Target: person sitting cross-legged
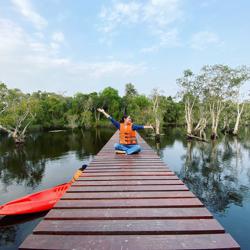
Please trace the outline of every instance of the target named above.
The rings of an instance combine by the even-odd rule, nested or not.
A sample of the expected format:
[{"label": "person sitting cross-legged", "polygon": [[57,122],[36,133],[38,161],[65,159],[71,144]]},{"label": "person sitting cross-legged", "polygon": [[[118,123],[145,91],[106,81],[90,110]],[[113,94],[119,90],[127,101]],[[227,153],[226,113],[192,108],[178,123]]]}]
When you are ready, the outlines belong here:
[{"label": "person sitting cross-legged", "polygon": [[118,121],[117,121],[104,111],[104,109],[97,109],[97,110],[105,115],[113,124],[120,131],[119,136],[119,142],[114,145],[117,152],[122,151],[120,152],[124,152],[129,155],[135,153],[141,152],[141,148],[139,144],[138,146],[136,135],[136,131],[139,130],[148,128],[153,129],[152,125],[137,125],[132,123],[132,119],[128,116],[124,115],[119,123]]}]

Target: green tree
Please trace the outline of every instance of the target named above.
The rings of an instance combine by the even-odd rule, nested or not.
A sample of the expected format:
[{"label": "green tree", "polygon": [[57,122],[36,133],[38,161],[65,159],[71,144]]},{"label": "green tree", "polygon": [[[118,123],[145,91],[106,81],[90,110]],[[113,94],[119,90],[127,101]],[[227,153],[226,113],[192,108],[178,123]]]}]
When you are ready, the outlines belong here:
[{"label": "green tree", "polygon": [[23,142],[26,134],[27,129],[33,121],[36,114],[37,108],[37,100],[28,94],[24,94],[18,89],[9,89],[5,95],[4,100],[6,107],[0,118],[1,129],[5,131],[11,135],[17,144],[18,143]]},{"label": "green tree", "polygon": [[67,119],[68,101],[64,96],[58,94],[52,93],[42,92],[38,92],[33,95],[38,99],[39,105],[39,109],[38,114],[40,114],[36,116],[36,124],[38,124],[43,128],[60,128],[64,127],[67,123]]},{"label": "green tree", "polygon": [[149,99],[144,95],[136,95],[138,96],[131,97],[126,104],[126,113],[131,116],[134,121],[134,122],[144,124],[148,123],[150,120],[151,119],[152,121],[151,112],[151,103]]},{"label": "green tree", "polygon": [[226,101],[230,100],[237,94],[242,83],[246,80],[247,76],[247,72],[245,71],[245,67],[242,67],[234,69],[226,65],[222,65],[218,64],[219,65],[213,65],[211,66],[207,65],[202,68],[199,77],[199,79],[202,85],[204,98],[209,110],[211,122],[211,138],[216,139],[218,135],[218,128],[222,112],[226,105]]},{"label": "green tree", "polygon": [[127,83],[125,86],[125,97],[133,97],[138,95],[138,92],[135,87],[132,83]]},{"label": "green tree", "polygon": [[121,109],[121,98],[118,93],[118,90],[115,89],[111,87],[106,87],[100,94],[100,99],[101,107],[104,109],[115,118],[117,119],[120,117]]},{"label": "green tree", "polygon": [[192,136],[193,131],[194,119],[194,109],[199,97],[202,90],[201,81],[197,81],[197,79],[194,73],[189,69],[184,71],[183,76],[183,77],[177,79],[177,84],[178,84],[180,88],[179,95],[182,99],[185,106],[185,118],[187,129],[187,134],[188,136]]}]

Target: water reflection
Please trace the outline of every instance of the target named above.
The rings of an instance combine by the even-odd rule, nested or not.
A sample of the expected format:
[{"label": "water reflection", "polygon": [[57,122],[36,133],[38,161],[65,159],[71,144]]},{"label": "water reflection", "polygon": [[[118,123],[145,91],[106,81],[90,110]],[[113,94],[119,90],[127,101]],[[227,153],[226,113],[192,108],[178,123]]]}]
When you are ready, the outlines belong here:
[{"label": "water reflection", "polygon": [[[160,144],[154,146],[154,139],[146,137],[149,142],[156,150],[161,157],[177,174],[185,183],[205,204],[212,211],[216,213],[224,213],[228,206],[232,203],[241,206],[245,197],[249,197],[250,179],[250,167],[248,166],[250,147],[250,138],[245,136],[246,131],[241,135],[240,139],[236,137],[224,136],[218,141],[209,143],[193,141],[187,141],[182,130],[178,129],[171,129],[166,131],[166,135],[161,138]],[[174,165],[171,163],[175,161]]]},{"label": "water reflection", "polygon": [[34,187],[40,184],[44,171],[46,160],[44,159],[33,159],[29,158],[26,148],[15,148],[7,153],[0,157],[0,165],[1,163],[0,171],[0,175],[1,181],[5,187],[13,183],[14,182],[18,184],[23,183],[24,186]]},{"label": "water reflection", "polygon": [[17,249],[24,239],[32,230],[42,219],[46,214],[46,212],[42,212],[44,213],[39,213],[32,215],[21,216],[5,217],[1,219],[0,220],[0,249]]},{"label": "water reflection", "polygon": [[88,131],[79,130],[72,132],[65,131],[58,133],[38,133],[30,135],[26,143],[22,146],[16,147],[12,142],[12,141],[5,137],[0,142],[0,178],[5,187],[14,183],[34,188],[40,184],[43,177],[46,165],[50,161],[54,161],[66,156],[70,152],[74,152],[77,159],[81,160],[87,156],[95,155],[101,148],[113,131],[105,130],[100,133],[100,130],[92,130]]},{"label": "water reflection", "polygon": [[[223,136],[216,143],[208,143],[185,140],[185,130],[172,128],[165,131],[165,135],[161,137],[160,143],[156,144],[154,138],[144,134],[147,141],[167,164],[202,201],[222,224],[227,232],[231,233],[243,249],[249,249],[248,234],[250,230],[250,164],[250,135],[249,130],[243,131],[239,138],[235,137]],[[70,180],[75,170],[84,163],[88,162],[102,147],[115,131],[102,129],[85,131],[81,130],[56,133],[40,133],[32,134],[22,148],[16,148],[8,138],[1,138],[0,143],[0,204],[32,192],[51,187]],[[30,221],[9,222],[4,224],[0,222],[0,246],[10,249],[16,249],[19,245],[32,230],[42,217],[34,218]]]},{"label": "water reflection", "polygon": [[[155,145],[153,138],[145,137],[149,143],[153,146],[160,156],[167,164],[201,200],[213,214],[223,225],[228,232],[231,233],[240,244],[243,249],[249,249],[250,245],[247,232],[250,230],[250,219],[249,217],[250,209],[250,136],[249,129],[244,128],[239,137],[233,137],[226,135],[222,135],[218,141],[209,143],[193,141],[186,141],[184,130],[178,129],[169,129],[164,132],[166,133],[161,139],[160,147]],[[244,218],[237,218],[241,216]]]},{"label": "water reflection", "polygon": [[[113,129],[98,129],[85,131],[81,130],[69,131],[63,131],[56,133],[35,133],[30,135],[24,145],[20,147],[16,147],[10,138],[4,137],[0,138],[0,205],[4,203],[31,193],[45,189],[69,181],[72,177],[73,173],[83,164],[89,162],[92,158],[104,145],[114,133]],[[0,218],[0,249],[16,249],[38,223],[45,214],[36,214],[36,215],[8,217]]]},{"label": "water reflection", "polygon": [[244,172],[242,158],[242,147],[237,138],[232,138],[224,137],[220,142],[216,142],[209,144],[197,142],[187,142],[185,159],[182,170],[179,174],[180,176],[191,190],[193,190],[211,211],[218,213],[224,213],[229,204],[233,203],[239,206],[242,206],[243,199],[249,192],[249,183],[244,183]]}]

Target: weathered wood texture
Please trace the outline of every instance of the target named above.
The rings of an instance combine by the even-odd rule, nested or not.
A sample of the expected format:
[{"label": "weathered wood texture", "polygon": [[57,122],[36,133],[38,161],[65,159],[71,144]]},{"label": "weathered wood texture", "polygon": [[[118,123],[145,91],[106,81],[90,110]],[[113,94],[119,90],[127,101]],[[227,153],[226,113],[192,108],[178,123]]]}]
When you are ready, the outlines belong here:
[{"label": "weathered wood texture", "polygon": [[21,245],[19,249],[133,249],[137,250],[146,249],[152,250],[169,249],[239,249],[239,246],[215,219],[204,206],[175,174],[163,163],[159,157],[146,143],[142,138],[138,136],[139,143],[143,149],[139,154],[127,156],[115,154],[113,146],[118,139],[118,132],[114,135],[92,161],[81,176],[70,188],[56,205],[39,224]]}]

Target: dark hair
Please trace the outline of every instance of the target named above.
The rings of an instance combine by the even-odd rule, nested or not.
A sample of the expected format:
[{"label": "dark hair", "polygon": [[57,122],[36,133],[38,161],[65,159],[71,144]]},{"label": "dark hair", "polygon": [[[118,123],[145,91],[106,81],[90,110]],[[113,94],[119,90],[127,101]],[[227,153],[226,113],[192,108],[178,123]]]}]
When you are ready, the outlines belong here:
[{"label": "dark hair", "polygon": [[121,119],[120,122],[120,123],[124,123],[124,121],[128,116],[125,114],[124,114]]},{"label": "dark hair", "polygon": [[[128,116],[129,115],[124,114],[121,119],[120,122],[120,123],[124,123],[124,121]],[[130,118],[131,120],[131,122],[133,122],[132,118]]]}]

